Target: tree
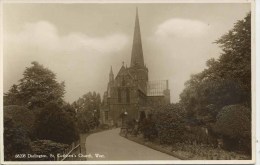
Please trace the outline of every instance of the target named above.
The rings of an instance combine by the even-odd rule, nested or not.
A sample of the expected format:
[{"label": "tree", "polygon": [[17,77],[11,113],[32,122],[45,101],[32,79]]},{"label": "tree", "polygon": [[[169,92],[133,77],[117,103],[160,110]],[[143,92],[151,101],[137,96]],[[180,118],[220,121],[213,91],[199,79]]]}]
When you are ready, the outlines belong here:
[{"label": "tree", "polygon": [[241,149],[250,152],[251,150],[251,114],[250,109],[245,107],[246,106],[238,105],[230,105],[222,108],[220,112],[217,117],[217,121],[214,126],[214,131],[222,136],[224,140],[224,144],[226,149]]},{"label": "tree", "polygon": [[97,127],[99,125],[99,121],[98,121],[97,117],[95,117],[93,113],[89,111],[85,110],[81,110],[77,112],[77,119],[78,127],[80,131],[80,132],[84,133],[88,132],[93,129]]},{"label": "tree", "polygon": [[50,102],[43,108],[37,116],[36,118],[35,129],[35,136],[39,139],[46,140],[46,139],[54,141],[60,143],[70,144],[75,141],[79,139],[78,131],[76,125],[76,123],[72,116],[69,115],[69,113],[64,112],[60,105],[55,102]]},{"label": "tree", "polygon": [[5,116],[4,119],[4,157],[5,161],[16,160],[18,160],[15,158],[15,154],[21,153],[25,154],[30,152],[31,150],[30,143],[30,139],[28,135],[28,131],[21,125],[15,123],[11,117],[7,116]]},{"label": "tree", "polygon": [[24,130],[30,138],[31,139],[33,139],[33,127],[35,120],[35,115],[34,111],[22,106],[14,105],[10,105],[8,106],[4,106],[3,111],[4,109],[4,116],[5,118],[9,118],[13,120],[14,121],[16,125],[20,125]]},{"label": "tree", "polygon": [[188,112],[188,116],[199,118],[199,117],[212,118],[211,122],[215,122],[217,113],[222,107],[233,104],[242,104],[248,107],[251,107],[251,20],[251,14],[249,13],[243,20],[239,20],[229,32],[218,39],[215,43],[219,44],[223,51],[218,60],[213,59],[207,60],[207,68],[200,73],[191,76],[191,79],[185,83],[185,88],[180,95],[181,100],[180,101]]},{"label": "tree", "polygon": [[18,98],[19,96],[18,86],[14,84],[15,85],[12,85],[9,91],[7,92],[9,93],[5,93],[4,96],[4,106],[9,105],[19,105],[20,103]]},{"label": "tree", "polygon": [[30,108],[40,107],[44,107],[48,102],[53,101],[54,101],[62,103],[62,99],[64,95],[65,91],[64,89],[65,87],[64,82],[60,83],[59,84],[56,80],[56,75],[51,71],[47,68],[44,67],[37,62],[31,62],[33,66],[26,68],[23,74],[23,78],[18,82],[21,82],[17,85],[14,85],[9,92],[5,94],[5,103],[9,104],[14,104],[19,103],[19,105],[26,105]]},{"label": "tree", "polygon": [[89,92],[85,94],[72,104],[72,106],[76,109],[77,113],[76,116],[78,124],[78,127],[82,133],[85,133],[97,127],[100,123],[99,124],[100,113],[101,99],[100,94],[99,94],[95,92]]},{"label": "tree", "polygon": [[244,100],[247,104],[247,106],[251,106],[251,13],[248,13],[245,18],[236,22],[233,29],[216,41],[217,44],[219,44],[223,51],[218,64],[216,67],[219,75],[223,75],[224,78],[231,78],[241,86],[241,88],[245,90],[246,94]]},{"label": "tree", "polygon": [[96,94],[96,92],[87,92],[89,93],[85,94],[80,98],[72,104],[75,109],[76,107],[77,111],[88,111],[95,114],[95,117],[99,118],[100,113],[101,99],[100,94]]}]

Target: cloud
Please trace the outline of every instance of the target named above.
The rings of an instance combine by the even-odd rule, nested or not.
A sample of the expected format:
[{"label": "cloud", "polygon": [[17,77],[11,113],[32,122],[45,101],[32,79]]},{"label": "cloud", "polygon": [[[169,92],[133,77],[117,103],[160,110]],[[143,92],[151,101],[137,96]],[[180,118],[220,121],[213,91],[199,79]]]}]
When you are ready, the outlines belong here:
[{"label": "cloud", "polygon": [[[217,45],[211,43],[213,42],[212,35],[216,32],[205,23],[197,20],[181,19],[170,19],[158,25],[155,30],[153,35],[148,39],[149,44],[151,49],[149,55],[146,59],[149,60],[149,73],[150,78],[156,78],[164,76],[163,78],[169,80],[169,84],[171,91],[171,97],[174,102],[177,102],[179,99],[179,95],[184,88],[184,83],[189,79],[191,74],[195,74],[201,72],[205,68],[205,64],[208,59],[218,56],[218,49]],[[160,68],[160,71],[158,71],[153,68]]]},{"label": "cloud", "polygon": [[37,61],[57,74],[58,81],[65,81],[66,87],[66,92],[65,99],[69,101],[73,101],[87,92],[92,91],[102,92],[102,90],[106,88],[107,76],[111,63],[112,59],[115,59],[117,54],[122,54],[121,51],[123,51],[129,42],[128,36],[122,33],[118,33],[108,34],[104,36],[89,36],[83,33],[74,32],[64,35],[60,35],[57,27],[53,24],[47,21],[37,21],[39,22],[28,23],[24,24],[20,31],[4,34],[4,91],[8,90],[12,84],[16,84],[19,79],[22,78],[22,73],[25,69],[25,67],[29,67],[32,61]]},{"label": "cloud", "polygon": [[126,45],[128,41],[128,37],[126,35],[118,33],[112,34],[106,36],[98,37],[91,37],[86,35],[82,33],[77,33],[73,32],[67,35],[62,36],[58,35],[58,30],[54,25],[49,22],[45,21],[40,21],[38,22],[25,24],[20,32],[8,34],[7,41],[18,44],[22,44],[24,46],[32,46],[36,47],[40,49],[56,51],[84,51],[90,53],[105,54],[114,52],[118,51]]},{"label": "cloud", "polygon": [[156,35],[166,37],[185,37],[185,38],[202,36],[206,34],[209,28],[209,26],[205,23],[197,20],[183,19],[178,18],[175,18],[167,20],[159,25],[158,26],[155,33]]}]

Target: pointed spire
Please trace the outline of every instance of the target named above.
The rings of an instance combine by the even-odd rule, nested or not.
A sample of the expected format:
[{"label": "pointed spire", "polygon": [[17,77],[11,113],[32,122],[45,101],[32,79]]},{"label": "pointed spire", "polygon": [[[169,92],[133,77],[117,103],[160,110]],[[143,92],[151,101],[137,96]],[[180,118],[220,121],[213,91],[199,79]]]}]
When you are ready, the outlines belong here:
[{"label": "pointed spire", "polygon": [[111,64],[110,74],[113,74],[112,66]]},{"label": "pointed spire", "polygon": [[136,66],[136,65],[139,66],[144,67],[144,60],[142,47],[141,36],[139,21],[138,12],[138,8],[136,8],[136,12],[135,25],[134,31],[133,44],[132,48],[131,63],[131,67]]},{"label": "pointed spire", "polygon": [[114,76],[112,68],[112,65],[110,71],[109,76],[109,80],[110,82],[114,80]]}]

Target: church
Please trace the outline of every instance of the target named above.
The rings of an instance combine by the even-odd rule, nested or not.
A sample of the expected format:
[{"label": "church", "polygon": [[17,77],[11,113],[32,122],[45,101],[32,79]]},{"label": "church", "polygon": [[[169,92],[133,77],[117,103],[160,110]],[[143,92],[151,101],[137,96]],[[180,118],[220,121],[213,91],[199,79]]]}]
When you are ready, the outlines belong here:
[{"label": "church", "polygon": [[151,108],[155,106],[164,105],[170,103],[170,91],[168,85],[168,80],[150,81],[148,75],[149,70],[146,66],[144,62],[144,58],[142,44],[140,27],[138,14],[138,10],[136,10],[136,14],[134,30],[133,41],[131,56],[131,62],[129,68],[123,64],[120,69],[116,75],[114,75],[112,65],[110,69],[109,78],[107,89],[104,93],[103,98],[103,104],[100,111],[101,123],[105,124],[114,125],[114,124],[121,125],[120,121],[123,113],[129,118],[138,120],[141,111],[146,111]]}]

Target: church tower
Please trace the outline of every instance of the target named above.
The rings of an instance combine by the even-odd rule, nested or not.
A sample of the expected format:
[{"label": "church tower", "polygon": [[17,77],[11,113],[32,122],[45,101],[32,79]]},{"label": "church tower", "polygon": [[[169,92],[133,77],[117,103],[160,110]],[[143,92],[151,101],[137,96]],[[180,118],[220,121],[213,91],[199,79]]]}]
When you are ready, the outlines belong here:
[{"label": "church tower", "polygon": [[140,91],[141,90],[146,96],[147,90],[148,74],[148,70],[144,63],[144,59],[142,46],[141,35],[140,25],[139,22],[138,9],[136,9],[136,14],[134,31],[133,42],[131,57],[131,62],[130,67],[129,69],[132,75],[134,75],[134,77],[137,82]]},{"label": "church tower", "polygon": [[110,99],[111,95],[111,88],[113,87],[114,83],[114,76],[112,68],[112,65],[110,71],[109,76],[109,80],[107,90],[107,97],[109,97]]}]

